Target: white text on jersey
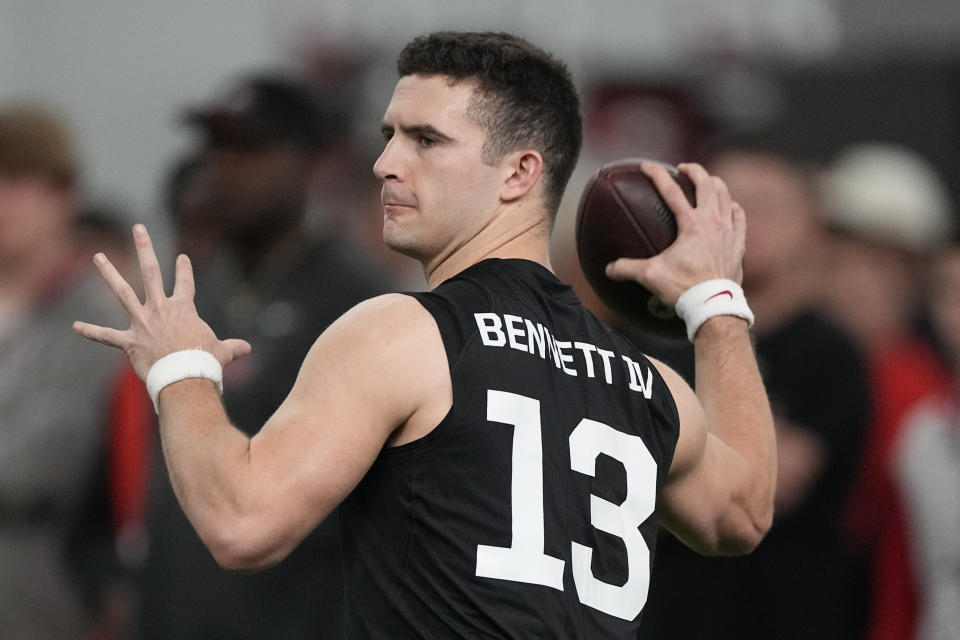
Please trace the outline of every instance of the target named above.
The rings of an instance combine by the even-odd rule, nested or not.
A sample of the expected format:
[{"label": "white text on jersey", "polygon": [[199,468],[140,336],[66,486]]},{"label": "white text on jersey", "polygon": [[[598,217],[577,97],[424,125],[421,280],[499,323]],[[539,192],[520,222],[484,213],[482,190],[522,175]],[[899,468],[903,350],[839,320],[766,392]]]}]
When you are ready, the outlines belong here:
[{"label": "white text on jersey", "polygon": [[[552,360],[556,368],[571,376],[578,376],[582,373],[589,378],[601,377],[608,384],[614,384],[614,368],[612,364],[616,359],[615,353],[592,344],[578,341],[558,341],[543,325],[515,315],[488,313],[474,313],[482,343],[487,347],[507,347],[538,356],[545,360]],[[627,376],[626,382],[629,389],[643,394],[646,399],[651,399],[653,378],[650,366],[646,367],[646,376],[641,370],[641,364],[621,354]]]}]

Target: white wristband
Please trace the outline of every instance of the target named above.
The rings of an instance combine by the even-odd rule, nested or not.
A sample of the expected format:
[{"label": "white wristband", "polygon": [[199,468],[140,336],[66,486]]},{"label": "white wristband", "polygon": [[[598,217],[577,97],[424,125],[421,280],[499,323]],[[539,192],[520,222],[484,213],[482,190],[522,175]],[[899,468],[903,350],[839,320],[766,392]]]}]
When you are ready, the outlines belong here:
[{"label": "white wristband", "polygon": [[223,390],[222,379],[222,368],[217,358],[210,353],[199,349],[190,349],[171,353],[161,358],[154,363],[148,372],[146,379],[146,386],[155,408],[158,413],[158,397],[161,390],[169,385],[182,380],[192,378],[205,378],[215,382],[221,394]]},{"label": "white wristband", "polygon": [[679,297],[675,306],[676,314],[685,321],[689,340],[693,342],[697,330],[707,319],[720,315],[732,315],[746,320],[749,327],[753,326],[754,316],[747,303],[742,289],[735,281],[724,279],[716,279],[702,282],[690,288]]}]

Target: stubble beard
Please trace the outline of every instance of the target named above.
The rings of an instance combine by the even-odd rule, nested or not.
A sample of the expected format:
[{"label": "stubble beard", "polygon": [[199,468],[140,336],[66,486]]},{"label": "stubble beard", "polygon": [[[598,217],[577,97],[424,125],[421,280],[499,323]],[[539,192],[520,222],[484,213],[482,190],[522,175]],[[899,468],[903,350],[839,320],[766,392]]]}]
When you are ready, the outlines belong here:
[{"label": "stubble beard", "polygon": [[418,243],[413,239],[409,237],[404,237],[404,234],[389,231],[387,225],[390,223],[385,219],[383,233],[383,241],[387,247],[393,251],[405,256],[420,260],[423,252]]}]

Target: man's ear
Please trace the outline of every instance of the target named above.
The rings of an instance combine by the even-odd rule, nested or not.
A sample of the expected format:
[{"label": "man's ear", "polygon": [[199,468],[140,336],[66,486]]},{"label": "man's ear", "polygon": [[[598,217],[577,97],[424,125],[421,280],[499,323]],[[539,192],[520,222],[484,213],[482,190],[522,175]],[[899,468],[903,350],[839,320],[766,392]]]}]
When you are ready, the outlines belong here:
[{"label": "man's ear", "polygon": [[513,152],[506,157],[504,165],[508,172],[501,189],[501,200],[508,202],[522,198],[538,184],[543,170],[543,162],[541,154],[537,150],[526,149]]}]

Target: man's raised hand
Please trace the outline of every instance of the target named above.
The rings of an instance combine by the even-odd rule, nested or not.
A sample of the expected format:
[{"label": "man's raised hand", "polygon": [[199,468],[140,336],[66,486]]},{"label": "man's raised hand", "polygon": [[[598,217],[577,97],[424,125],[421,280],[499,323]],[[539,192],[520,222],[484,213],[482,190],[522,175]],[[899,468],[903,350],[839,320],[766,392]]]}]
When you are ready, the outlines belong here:
[{"label": "man's raised hand", "polygon": [[79,321],[74,322],[73,329],[85,338],[122,349],[130,360],[138,376],[144,381],[151,366],[162,357],[173,352],[188,349],[202,349],[213,354],[223,366],[249,352],[251,347],[246,341],[235,339],[219,340],[209,326],[198,315],[194,304],[195,286],[191,263],[186,255],[177,256],[174,289],[169,297],[165,294],[160,267],[150,237],[144,225],[138,224],[132,229],[141,276],[145,292],[145,301],[141,303],[135,291],[102,252],[94,255],[94,263],[130,319],[129,329],[120,330]]},{"label": "man's raised hand", "polygon": [[665,168],[656,163],[646,162],[641,167],[656,186],[664,200],[676,217],[678,232],[676,242],[661,253],[649,259],[621,258],[609,264],[606,271],[608,277],[615,280],[634,280],[650,289],[664,302],[672,306],[684,291],[703,281],[720,278],[741,282],[746,224],[744,211],[731,197],[723,180],[710,175],[699,163],[678,164],[678,170],[690,178],[696,189],[696,206],[691,206],[678,184]]}]

